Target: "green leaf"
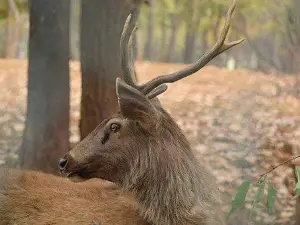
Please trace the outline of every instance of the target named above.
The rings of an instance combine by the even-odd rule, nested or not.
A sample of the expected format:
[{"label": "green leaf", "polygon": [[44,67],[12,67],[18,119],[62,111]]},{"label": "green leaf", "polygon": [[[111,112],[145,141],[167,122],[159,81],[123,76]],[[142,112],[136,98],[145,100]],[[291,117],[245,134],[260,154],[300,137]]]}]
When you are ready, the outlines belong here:
[{"label": "green leaf", "polygon": [[[300,196],[300,189],[299,188],[295,188],[295,194],[293,198],[291,199],[295,199]],[[297,184],[299,183],[298,181]],[[296,184],[296,186],[297,186],[297,185]]]},{"label": "green leaf", "polygon": [[269,214],[270,214],[274,213],[274,205],[276,198],[276,191],[273,184],[270,183],[269,186],[267,198],[267,210]]},{"label": "green leaf", "polygon": [[295,168],[295,172],[297,179],[298,183],[300,180],[300,166],[296,166]]},{"label": "green leaf", "polygon": [[255,197],[252,205],[254,209],[261,200],[264,194],[264,192],[266,181],[267,176],[266,175],[261,178],[263,179],[260,179],[259,183],[259,187],[255,195]]},{"label": "green leaf", "polygon": [[295,186],[295,190],[300,189],[300,181],[298,181]]},{"label": "green leaf", "polygon": [[246,196],[248,192],[251,182],[250,180],[246,180],[238,187],[237,192],[232,202],[232,207],[229,213],[228,212],[228,217],[233,213],[240,207],[244,204]]},{"label": "green leaf", "polygon": [[294,199],[300,196],[300,166],[296,166],[295,169],[295,173],[297,178],[297,182],[294,189],[295,193],[294,197],[291,199]]}]

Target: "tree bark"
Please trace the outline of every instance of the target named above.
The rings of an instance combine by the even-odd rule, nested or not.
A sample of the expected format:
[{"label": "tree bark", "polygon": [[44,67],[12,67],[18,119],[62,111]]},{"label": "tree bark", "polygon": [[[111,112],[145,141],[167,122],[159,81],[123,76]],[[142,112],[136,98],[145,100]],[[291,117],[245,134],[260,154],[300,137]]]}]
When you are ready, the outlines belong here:
[{"label": "tree bark", "polygon": [[159,50],[160,54],[160,60],[163,61],[164,61],[164,60],[166,53],[166,49],[167,33],[166,18],[166,14],[165,11],[163,11],[161,16],[162,18],[160,23],[161,29],[161,35],[160,52]]},{"label": "tree bark", "polygon": [[299,16],[300,8],[300,2],[299,0],[295,0],[293,1],[294,7],[294,9],[296,13],[295,14],[296,28],[300,34],[300,14]]},{"label": "tree bark", "polygon": [[79,34],[80,14],[80,8],[81,4],[80,1],[82,0],[71,0],[70,5],[70,58],[73,60],[79,60],[80,56],[79,45]]},{"label": "tree bark", "polygon": [[174,16],[172,20],[171,27],[170,40],[166,54],[165,59],[164,61],[167,62],[172,62],[172,61],[174,57],[174,52],[176,47],[177,37],[177,33],[179,25],[179,18],[176,17],[178,16]]},{"label": "tree bark", "polygon": [[80,125],[80,130],[81,140],[85,137],[104,119],[116,112],[117,108],[117,100],[115,88],[116,77],[123,77],[123,73],[121,68],[120,55],[120,38],[126,18],[130,12],[135,7],[140,7],[141,1],[137,0],[133,1],[115,0],[89,0],[87,1],[82,1],[81,10],[82,8],[81,29],[81,58],[82,80],[81,118]]},{"label": "tree bark", "polygon": [[11,56],[11,44],[13,36],[13,27],[14,23],[13,18],[13,11],[11,7],[11,3],[10,5],[8,1],[7,7],[8,5],[8,15],[6,21],[5,41],[4,56],[6,58],[10,58]]},{"label": "tree bark", "polygon": [[144,53],[146,59],[151,61],[153,56],[153,40],[154,22],[154,0],[152,0],[149,4],[148,21],[147,34],[147,38]]},{"label": "tree bark", "polygon": [[201,14],[196,12],[197,10],[197,5],[194,0],[190,1],[189,0],[188,8],[186,24],[186,28],[185,45],[183,55],[183,59],[184,63],[189,63],[193,62],[195,46],[196,37],[200,21],[201,15]]},{"label": "tree bark", "polygon": [[300,69],[299,65],[300,51],[299,49],[300,45],[300,40],[299,36],[300,34],[300,30],[297,29],[297,19],[298,17],[296,8],[297,6],[295,1],[293,6],[292,4],[292,7],[288,7],[286,11],[286,18],[287,16],[286,23],[286,29],[285,33],[286,43],[287,49],[289,54],[286,54],[286,57],[283,59],[287,65],[287,72],[291,73],[295,73]]},{"label": "tree bark", "polygon": [[135,44],[136,42],[135,54],[137,62],[138,61],[142,61],[143,59],[143,42],[141,36],[140,30],[136,30],[135,33],[134,39],[133,40]]},{"label": "tree bark", "polygon": [[20,155],[21,167],[27,169],[37,169],[46,172],[57,174],[57,161],[69,148],[69,94],[70,90],[69,85],[69,0],[59,1],[61,0],[30,0],[30,22],[29,45],[29,54],[27,110],[27,116]]},{"label": "tree bark", "polygon": [[17,6],[16,2],[13,0],[8,0],[8,14],[6,24],[6,35],[5,40],[4,57],[7,58],[17,58],[18,54],[20,38],[21,38],[21,32],[24,20],[22,20],[24,16],[21,15]]},{"label": "tree bark", "polygon": [[194,31],[188,30],[186,34],[185,41],[184,55],[183,58],[184,63],[189,63],[193,62],[193,58],[195,46],[195,40],[196,32]]},{"label": "tree bark", "polygon": [[[176,9],[172,14],[171,17],[171,25],[170,38],[168,46],[166,52],[164,61],[167,62],[172,62],[172,61],[174,58],[174,52],[176,47],[177,37],[177,33],[179,26],[180,22],[179,13]],[[175,0],[174,4],[177,6],[179,2],[179,0]]]}]

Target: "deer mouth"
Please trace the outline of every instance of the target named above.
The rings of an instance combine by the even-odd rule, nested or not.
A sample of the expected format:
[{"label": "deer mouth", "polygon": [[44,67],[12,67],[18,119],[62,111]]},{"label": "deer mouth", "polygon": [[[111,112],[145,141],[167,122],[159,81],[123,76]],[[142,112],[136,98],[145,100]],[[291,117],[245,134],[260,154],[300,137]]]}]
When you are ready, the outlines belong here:
[{"label": "deer mouth", "polygon": [[65,173],[65,177],[66,177],[71,180],[76,181],[81,181],[89,179],[89,173],[87,169],[87,167],[84,167],[70,172],[69,173]]},{"label": "deer mouth", "polygon": [[66,174],[66,177],[69,178],[76,176],[78,176],[82,178],[88,178],[88,174],[87,167],[83,167],[85,168],[82,168],[78,170],[70,172]]}]

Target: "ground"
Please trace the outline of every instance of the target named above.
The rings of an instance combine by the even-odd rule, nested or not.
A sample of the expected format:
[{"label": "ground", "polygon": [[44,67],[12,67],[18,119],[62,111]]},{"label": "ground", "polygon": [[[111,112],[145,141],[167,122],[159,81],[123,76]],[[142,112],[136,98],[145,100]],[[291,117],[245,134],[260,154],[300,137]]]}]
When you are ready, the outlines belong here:
[{"label": "ground", "polygon": [[[213,172],[217,179],[217,184],[224,197],[224,210],[228,211],[237,186],[241,184],[243,180],[250,179],[254,181],[263,173],[271,169],[277,164],[296,155],[300,154],[299,148],[300,144],[300,101],[295,94],[294,87],[296,81],[293,76],[288,76],[273,74],[266,74],[244,70],[230,71],[209,66],[196,74],[179,82],[169,85],[169,90],[160,98],[164,106],[181,126],[199,156],[199,160],[204,161]],[[27,65],[26,61],[12,60],[0,60],[0,85],[1,89],[0,102],[0,166],[18,167],[18,152],[21,142],[26,110],[26,103]],[[256,221],[255,224],[292,224],[290,219],[294,216],[295,200],[292,200],[294,179],[292,166],[288,164],[279,168],[268,174],[269,181],[275,185],[277,191],[276,214],[269,216],[263,202],[258,208],[253,210],[251,204],[256,189],[255,184],[250,190],[246,206],[246,211],[240,212],[244,220]],[[73,145],[79,140],[78,131],[78,123],[80,115],[79,108],[81,91],[80,78],[80,68],[78,62],[71,62],[71,133],[70,140]],[[182,68],[186,65],[138,62],[136,65],[139,81],[145,81],[155,76],[168,73]]]}]

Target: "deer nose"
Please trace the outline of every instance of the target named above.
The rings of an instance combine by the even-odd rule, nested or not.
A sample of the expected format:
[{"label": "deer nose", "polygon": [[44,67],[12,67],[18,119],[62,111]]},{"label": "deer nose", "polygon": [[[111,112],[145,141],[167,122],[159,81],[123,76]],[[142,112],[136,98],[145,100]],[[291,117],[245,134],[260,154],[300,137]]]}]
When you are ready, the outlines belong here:
[{"label": "deer nose", "polygon": [[64,158],[60,158],[58,163],[59,167],[59,168],[61,171],[66,169],[67,164],[68,160]]}]

